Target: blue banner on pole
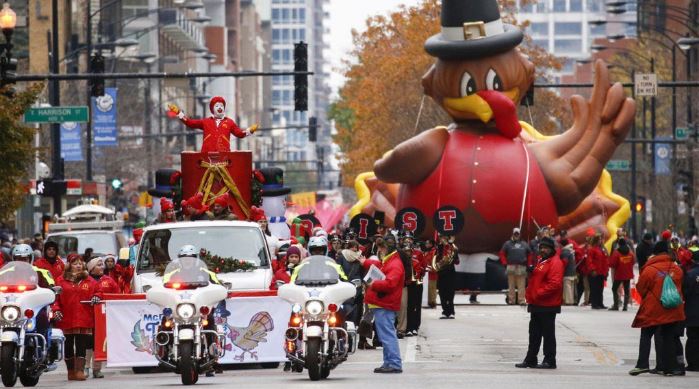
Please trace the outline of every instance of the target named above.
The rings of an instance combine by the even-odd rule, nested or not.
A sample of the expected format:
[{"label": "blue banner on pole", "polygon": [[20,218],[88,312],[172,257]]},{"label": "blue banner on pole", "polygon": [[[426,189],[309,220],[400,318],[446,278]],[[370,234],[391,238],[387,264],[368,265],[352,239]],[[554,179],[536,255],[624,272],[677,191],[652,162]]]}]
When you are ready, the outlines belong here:
[{"label": "blue banner on pole", "polygon": [[[671,175],[671,168],[672,146],[670,143],[655,143],[654,146],[655,171],[655,175]],[[671,137],[664,136],[662,137],[656,137],[656,140],[670,140]]]},{"label": "blue banner on pole", "polygon": [[80,123],[70,122],[65,122],[61,124],[60,129],[61,159],[62,158],[67,162],[83,161],[82,146],[82,135]]},{"label": "blue banner on pole", "polygon": [[93,96],[91,105],[92,111],[92,125],[94,136],[94,145],[98,147],[108,147],[117,146],[117,125],[116,121],[117,103],[117,88],[105,88],[105,95],[95,98]]}]

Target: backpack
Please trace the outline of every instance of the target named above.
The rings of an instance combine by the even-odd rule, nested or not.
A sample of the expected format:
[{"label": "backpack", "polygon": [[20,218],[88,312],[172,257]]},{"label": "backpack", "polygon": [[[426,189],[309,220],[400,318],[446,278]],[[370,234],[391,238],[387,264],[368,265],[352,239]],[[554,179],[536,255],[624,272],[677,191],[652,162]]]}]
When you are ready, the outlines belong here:
[{"label": "backpack", "polygon": [[678,290],[670,274],[670,270],[668,267],[668,271],[665,276],[663,281],[662,290],[660,298],[660,302],[665,309],[670,309],[675,308],[681,305],[682,299]]}]

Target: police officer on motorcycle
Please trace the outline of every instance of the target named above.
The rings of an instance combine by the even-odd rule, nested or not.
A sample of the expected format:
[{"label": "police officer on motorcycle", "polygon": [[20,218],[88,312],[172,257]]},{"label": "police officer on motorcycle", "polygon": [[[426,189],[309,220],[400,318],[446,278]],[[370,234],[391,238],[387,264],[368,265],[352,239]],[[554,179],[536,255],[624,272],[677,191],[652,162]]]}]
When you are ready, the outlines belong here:
[{"label": "police officer on motorcycle", "polygon": [[[34,259],[34,253],[30,245],[24,244],[18,244],[12,249],[11,253],[12,261],[16,261],[25,262],[31,264],[33,269],[39,276],[38,282],[39,286],[43,288],[54,289],[55,285],[55,281],[48,270],[33,266]],[[48,307],[44,307],[38,313],[36,319],[36,332],[42,335],[46,340],[49,350],[49,369],[55,368],[54,361],[57,357],[58,350],[52,348],[50,333],[50,321],[48,313]],[[56,312],[55,320],[59,321],[63,318],[61,312]]]}]

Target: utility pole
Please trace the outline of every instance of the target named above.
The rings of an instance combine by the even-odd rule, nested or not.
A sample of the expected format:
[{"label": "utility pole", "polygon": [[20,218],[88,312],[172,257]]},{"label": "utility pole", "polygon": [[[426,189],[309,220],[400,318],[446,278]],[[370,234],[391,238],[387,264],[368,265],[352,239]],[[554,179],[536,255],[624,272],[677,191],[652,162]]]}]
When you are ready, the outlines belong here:
[{"label": "utility pole", "polygon": [[[86,181],[93,181],[92,152],[92,99],[91,88],[87,86],[87,103],[89,114],[88,120],[86,124]],[[87,0],[87,30],[86,34],[87,48],[87,74],[92,72],[91,60],[92,52],[92,26],[91,5],[91,1]],[[92,82],[88,82],[89,85]]]},{"label": "utility pole", "polygon": [[[60,123],[53,123],[51,126],[51,141],[53,153],[52,156],[52,168],[54,181],[64,180],[61,154],[60,133]],[[52,74],[59,74],[59,55],[58,0],[52,0],[52,30],[51,61],[50,66]],[[51,80],[50,87],[50,95],[49,93],[50,104],[54,107],[60,106],[60,91],[59,80]],[[62,195],[56,192],[53,196],[53,212],[60,215],[62,212]]]},{"label": "utility pole", "polygon": [[[637,200],[637,144],[633,143],[631,145],[631,202],[632,206],[631,215],[631,236],[634,241],[638,242],[637,227],[637,213],[635,207]],[[636,138],[637,134],[635,116],[632,125],[632,138]],[[635,88],[631,88],[632,97],[635,101]],[[635,80],[635,70],[632,70],[631,79]]]}]

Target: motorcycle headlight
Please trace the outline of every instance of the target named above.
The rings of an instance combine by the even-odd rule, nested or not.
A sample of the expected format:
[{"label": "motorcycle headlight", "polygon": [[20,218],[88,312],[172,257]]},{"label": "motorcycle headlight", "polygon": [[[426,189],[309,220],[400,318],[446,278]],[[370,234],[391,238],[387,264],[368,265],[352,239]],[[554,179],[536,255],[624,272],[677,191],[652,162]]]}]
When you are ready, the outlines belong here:
[{"label": "motorcycle headlight", "polygon": [[8,322],[13,322],[19,318],[21,313],[19,308],[15,306],[5,306],[4,308],[3,306],[1,313],[2,319]]},{"label": "motorcycle headlight", "polygon": [[189,319],[193,317],[195,313],[195,308],[193,304],[186,303],[184,304],[179,304],[176,309],[177,315],[184,319]]},{"label": "motorcycle headlight", "polygon": [[324,306],[322,302],[317,300],[311,300],[306,303],[305,309],[308,314],[313,315],[318,315],[322,313],[324,308]]}]

